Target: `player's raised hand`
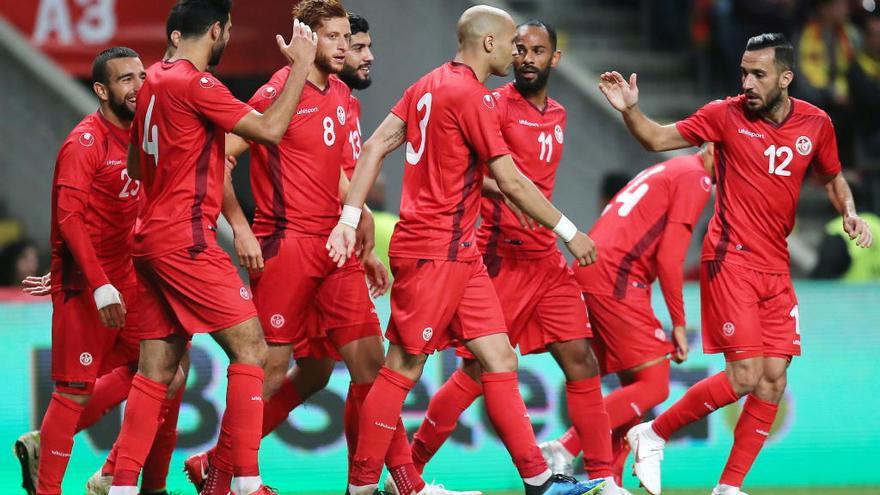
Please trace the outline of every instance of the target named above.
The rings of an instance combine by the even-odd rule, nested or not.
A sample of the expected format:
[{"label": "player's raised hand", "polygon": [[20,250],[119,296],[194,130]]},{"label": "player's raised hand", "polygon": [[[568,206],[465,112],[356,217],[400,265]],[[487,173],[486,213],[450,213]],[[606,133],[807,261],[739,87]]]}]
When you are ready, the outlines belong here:
[{"label": "player's raised hand", "polygon": [[30,276],[25,278],[21,282],[22,291],[27,294],[33,296],[45,296],[51,293],[51,278],[49,273],[39,277],[35,276]]},{"label": "player's raised hand", "polygon": [[354,255],[354,250],[357,240],[356,229],[348,225],[339,223],[332,231],[325,246],[329,255],[337,265],[337,267],[342,267],[347,259]]},{"label": "player's raised hand", "polygon": [[284,39],[281,35],[276,35],[276,41],[281,52],[287,59],[290,64],[297,63],[309,65],[314,61],[317,47],[317,34],[313,32],[309,26],[299,21],[299,19],[294,19],[292,36],[290,42],[286,43]]},{"label": "player's raised hand", "polygon": [[234,247],[239,260],[239,265],[250,271],[263,271],[265,265],[260,244],[250,229],[240,229],[234,236]]},{"label": "player's raised hand", "polygon": [[390,287],[390,278],[387,269],[374,253],[370,253],[362,259],[362,262],[366,275],[371,297],[376,298],[385,294]]},{"label": "player's raised hand", "polygon": [[603,73],[600,77],[599,89],[605,95],[612,107],[621,112],[625,112],[638,104],[637,74],[631,74],[629,81],[625,80],[621,74],[615,71]]},{"label": "player's raised hand", "polygon": [[565,244],[566,246],[578,262],[580,266],[587,266],[595,262],[597,258],[597,249],[592,239],[583,232],[578,232],[573,239]]},{"label": "player's raised hand", "polygon": [[686,328],[683,326],[674,326],[672,332],[672,339],[675,350],[672,354],[672,360],[679,364],[687,360],[689,349],[686,333]]},{"label": "player's raised hand", "polygon": [[851,240],[855,240],[857,245],[863,248],[867,248],[871,246],[873,242],[873,236],[870,228],[867,222],[859,216],[846,216],[843,220],[844,229],[849,236]]}]

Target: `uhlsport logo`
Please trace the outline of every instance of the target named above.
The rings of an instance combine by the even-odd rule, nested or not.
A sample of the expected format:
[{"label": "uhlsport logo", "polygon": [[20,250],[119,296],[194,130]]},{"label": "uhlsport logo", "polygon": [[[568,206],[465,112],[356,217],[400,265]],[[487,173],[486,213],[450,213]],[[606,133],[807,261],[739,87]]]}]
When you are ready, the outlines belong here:
[{"label": "uhlsport logo", "polygon": [[666,335],[663,329],[661,328],[656,328],[654,334],[655,338],[660,341],[666,341]]},{"label": "uhlsport logo", "polygon": [[484,95],[482,99],[485,106],[491,109],[495,108],[496,105],[495,100],[491,95],[487,94],[485,95]]},{"label": "uhlsport logo", "polygon": [[554,129],[554,132],[556,140],[559,144],[563,144],[564,136],[563,131],[560,125],[557,124]]},{"label": "uhlsport logo", "polygon": [[241,287],[240,290],[240,295],[243,299],[248,300],[252,297],[251,296],[247,288],[245,287]]},{"label": "uhlsport logo", "polygon": [[93,362],[93,357],[90,353],[86,352],[84,352],[80,355],[79,359],[80,363],[84,366],[90,366]]},{"label": "uhlsport logo", "polygon": [[84,132],[79,138],[79,142],[82,146],[86,147],[90,147],[94,145],[95,141],[94,135],[89,132]]},{"label": "uhlsport logo", "polygon": [[735,325],[731,322],[728,321],[723,324],[722,329],[724,335],[728,337],[732,336],[735,332]]},{"label": "uhlsport logo", "polygon": [[280,314],[274,314],[270,319],[270,323],[273,328],[278,328],[282,327],[285,323],[285,321],[284,317]]},{"label": "uhlsport logo", "polygon": [[346,120],[346,113],[343,107],[342,106],[338,106],[336,111],[338,120],[340,125],[344,125]]},{"label": "uhlsport logo", "polygon": [[796,148],[799,154],[804,155],[808,155],[812,149],[812,144],[810,139],[806,136],[801,136],[797,138],[795,144]]},{"label": "uhlsport logo", "polygon": [[712,184],[711,179],[707,176],[705,176],[701,178],[701,187],[707,192],[711,191]]},{"label": "uhlsport logo", "polygon": [[266,86],[262,89],[261,93],[264,98],[271,99],[275,98],[278,92],[274,86]]},{"label": "uhlsport logo", "polygon": [[201,88],[208,89],[213,88],[215,84],[212,78],[206,77],[208,76],[204,76],[199,79],[199,84]]},{"label": "uhlsport logo", "polygon": [[431,340],[431,339],[433,335],[433,329],[430,327],[426,327],[423,331],[423,338],[426,342]]}]

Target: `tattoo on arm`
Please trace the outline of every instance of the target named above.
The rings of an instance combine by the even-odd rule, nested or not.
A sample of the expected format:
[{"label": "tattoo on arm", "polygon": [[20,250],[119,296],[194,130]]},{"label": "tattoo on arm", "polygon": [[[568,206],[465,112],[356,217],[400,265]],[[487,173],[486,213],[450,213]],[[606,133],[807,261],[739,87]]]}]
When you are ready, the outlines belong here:
[{"label": "tattoo on arm", "polygon": [[402,145],[405,139],[406,135],[406,127],[402,126],[389,135],[385,138],[384,143],[388,148],[394,149]]}]

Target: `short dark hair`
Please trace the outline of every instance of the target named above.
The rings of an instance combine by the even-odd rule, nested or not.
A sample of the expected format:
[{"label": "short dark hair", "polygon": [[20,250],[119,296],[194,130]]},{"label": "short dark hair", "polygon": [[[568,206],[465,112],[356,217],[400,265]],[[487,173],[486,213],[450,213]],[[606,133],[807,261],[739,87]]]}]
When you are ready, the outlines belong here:
[{"label": "short dark hair", "polygon": [[609,201],[614,198],[616,194],[620,191],[632,180],[633,176],[627,172],[615,171],[605,173],[601,180],[600,193],[603,199]]},{"label": "short dark hair", "polygon": [[92,81],[104,84],[108,84],[109,73],[107,67],[109,61],[113,59],[122,58],[139,58],[139,54],[130,48],[121,46],[116,46],[101,51],[95,58],[92,65]]},{"label": "short dark hair", "polygon": [[350,24],[351,36],[360,33],[368,33],[370,28],[368,21],[364,17],[360,15],[355,13],[349,12],[348,17]]},{"label": "short dark hair", "polygon": [[746,47],[746,51],[755,51],[767,48],[774,48],[775,60],[776,64],[786,70],[794,70],[794,50],[793,46],[787,38],[782,33],[765,33],[753,37],[748,40]]},{"label": "short dark hair", "polygon": [[166,20],[166,36],[168,44],[171,44],[171,39],[173,31],[179,30],[180,14],[180,3],[176,3],[170,10]]},{"label": "short dark hair", "polygon": [[317,31],[322,25],[324,20],[341,17],[348,18],[348,13],[338,0],[300,0],[295,6],[292,13],[293,17],[308,25],[313,31]]},{"label": "short dark hair", "polygon": [[176,28],[183,38],[201,36],[207,32],[213,24],[219,22],[223,29],[229,19],[232,6],[232,0],[181,0],[172,8],[172,12],[177,9],[177,23]]},{"label": "short dark hair", "polygon": [[520,24],[517,28],[528,27],[538,27],[544,29],[548,34],[552,50],[555,51],[557,48],[557,34],[556,30],[552,25],[547,22],[543,20],[537,19],[531,19]]}]

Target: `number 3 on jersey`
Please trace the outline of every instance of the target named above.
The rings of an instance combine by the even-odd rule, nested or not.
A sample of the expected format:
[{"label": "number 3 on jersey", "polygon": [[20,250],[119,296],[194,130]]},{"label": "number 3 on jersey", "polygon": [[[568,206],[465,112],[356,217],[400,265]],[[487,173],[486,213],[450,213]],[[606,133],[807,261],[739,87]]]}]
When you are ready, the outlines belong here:
[{"label": "number 3 on jersey", "polygon": [[411,142],[407,142],[406,147],[406,161],[411,165],[417,165],[419,162],[424,152],[426,137],[426,129],[430,118],[432,99],[432,93],[425,93],[417,103],[417,111],[421,111],[424,107],[425,111],[424,115],[419,121],[419,126],[420,140],[418,149],[417,151]]}]

